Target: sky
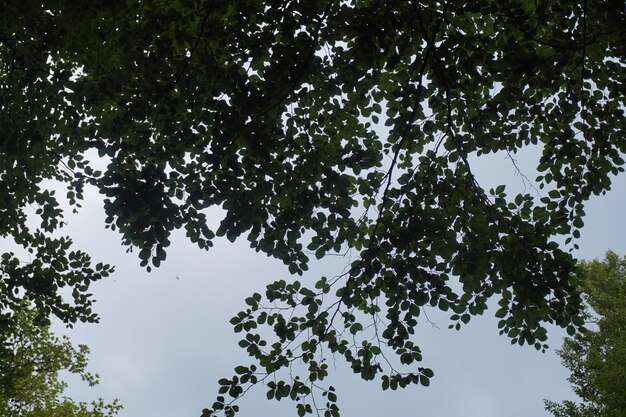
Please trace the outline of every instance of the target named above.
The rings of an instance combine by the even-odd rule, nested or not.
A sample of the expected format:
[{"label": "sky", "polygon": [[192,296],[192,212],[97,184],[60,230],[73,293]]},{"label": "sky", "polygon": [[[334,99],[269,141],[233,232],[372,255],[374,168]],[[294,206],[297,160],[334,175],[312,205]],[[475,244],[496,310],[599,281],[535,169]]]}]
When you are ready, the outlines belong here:
[{"label": "sky", "polygon": [[[239,335],[234,334],[228,320],[245,306],[243,299],[255,292],[263,292],[267,284],[278,279],[291,279],[283,263],[249,249],[245,239],[232,243],[222,239],[207,253],[186,240],[182,232],[173,237],[167,261],[150,274],[140,267],[136,253],[127,254],[118,234],[104,228],[102,202],[96,191],[87,191],[84,207],[78,215],[70,216],[65,232],[73,238],[77,246],[91,254],[95,260],[116,264],[116,274],[92,286],[96,301],[95,308],[101,319],[99,324],[80,324],[69,330],[54,323],[55,333],[69,335],[74,343],[85,343],[91,348],[90,369],[101,376],[100,386],[89,388],[75,378],[70,378],[69,395],[78,400],[88,401],[101,396],[108,401],[118,398],[124,406],[121,417],[198,417],[203,408],[211,406],[217,393],[217,379],[232,376],[234,366],[249,363],[244,351],[237,346]],[[397,391],[381,391],[379,381],[365,382],[351,372],[341,360],[332,361],[330,382],[337,390],[342,416],[374,417],[382,415],[444,417],[524,417],[549,415],[543,408],[543,399],[561,400],[575,398],[566,380],[568,373],[553,349],[561,345],[564,332],[549,327],[550,350],[543,354],[530,347],[511,346],[509,338],[499,336],[493,308],[484,315],[473,318],[469,325],[457,331],[447,329],[446,315],[430,317],[438,324],[438,329],[423,321],[418,324],[416,341],[423,351],[423,365],[432,368],[436,374],[429,387],[413,386]],[[623,211],[626,201],[626,176],[622,175],[607,195],[593,198],[588,204],[586,223],[577,256],[583,259],[601,258],[607,249],[626,254],[626,222]],[[295,404],[287,399],[280,402],[266,400],[264,388],[259,386],[238,401],[241,417],[295,416]],[[475,160],[473,169],[485,188],[502,183],[510,184],[512,189],[523,189],[523,184],[512,168],[511,162],[500,156]],[[321,275],[335,275],[342,271],[346,262],[344,258],[328,257],[312,265],[311,270],[300,280],[311,284]],[[517,161],[523,170],[529,169],[533,161],[532,152]],[[220,220],[218,211],[211,221]]]}]

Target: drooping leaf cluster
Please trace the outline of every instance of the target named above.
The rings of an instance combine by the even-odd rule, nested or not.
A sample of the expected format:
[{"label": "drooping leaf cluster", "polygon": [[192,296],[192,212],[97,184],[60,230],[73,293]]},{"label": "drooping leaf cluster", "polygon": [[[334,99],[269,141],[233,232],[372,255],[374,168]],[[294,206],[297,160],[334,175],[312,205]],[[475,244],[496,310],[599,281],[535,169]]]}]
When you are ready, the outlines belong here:
[{"label": "drooping leaf cluster", "polygon": [[580,273],[584,276],[582,283],[586,305],[586,314],[589,330],[566,339],[559,353],[564,365],[571,373],[568,379],[581,402],[565,401],[558,403],[551,401],[545,401],[547,410],[557,417],[622,417],[626,415],[626,392],[623,385],[626,380],[626,258],[609,251],[603,261],[581,262]]},{"label": "drooping leaf cluster", "polygon": [[[9,1],[3,4],[3,11],[0,19],[0,136],[0,244],[18,248],[13,250],[1,249],[0,260],[0,333],[9,325],[11,309],[17,309],[24,299],[34,303],[40,319],[46,320],[51,313],[68,323],[78,320],[95,320],[88,291],[89,284],[109,274],[113,268],[103,264],[92,265],[90,256],[83,251],[72,249],[71,239],[53,233],[64,224],[63,212],[56,192],[49,187],[51,180],[67,184],[67,199],[78,208],[85,184],[83,176],[93,173],[81,156],[90,147],[79,129],[84,113],[70,101],[72,81],[77,66],[76,53],[69,48],[71,40],[64,35],[72,31],[73,19],[65,12],[62,20],[52,10],[70,6],[62,2],[50,2],[49,9],[36,2]],[[59,295],[62,287],[72,288],[71,302]]]},{"label": "drooping leaf cluster", "polygon": [[12,328],[4,331],[0,338],[0,415],[7,417],[112,417],[117,414],[122,407],[116,400],[109,404],[100,399],[89,404],[84,402],[76,402],[63,394],[68,384],[60,378],[59,372],[65,371],[78,375],[91,386],[98,384],[98,375],[91,374],[86,369],[89,350],[86,345],[73,346],[67,337],[60,338],[52,334],[48,326],[33,324],[38,314],[35,310],[23,304],[20,310],[13,312],[14,318],[11,322]]},{"label": "drooping leaf cluster", "polygon": [[[137,251],[143,266],[157,268],[166,257],[171,231],[183,228],[189,239],[207,250],[217,235],[233,240],[245,235],[253,249],[283,260],[291,274],[304,274],[311,259],[348,251],[353,259],[345,275],[321,279],[311,288],[296,281],[271,283],[264,296],[249,297],[248,307],[232,321],[254,363],[221,382],[220,395],[212,410],[236,411],[229,404],[249,387],[301,360],[307,370],[268,387],[268,397],[299,399],[299,412],[339,413],[330,390],[323,388],[328,406],[311,407],[309,394],[328,372],[322,351],[340,355],[363,379],[379,379],[384,388],[428,383],[433,371],[415,364],[422,357],[412,337],[419,319],[429,306],[450,312],[455,329],[486,310],[489,298],[498,299],[499,329],[514,342],[545,349],[547,321],[574,331],[581,323],[573,256],[555,242],[562,238],[572,248],[583,224],[585,201],[610,189],[611,177],[624,171],[625,9],[621,1],[432,1],[242,0],[230,2],[206,0],[92,2],[82,9],[60,0],[42,4],[11,1],[0,32],[2,168],[0,172],[2,211],[0,234],[40,253],[38,270],[4,279],[6,289],[39,300],[56,313],[74,319],[54,296],[58,287],[71,284],[81,296],[87,289],[67,275],[69,250],[46,259],[48,239],[61,224],[57,196],[45,192],[43,179],[58,179],[68,186],[67,203],[78,206],[85,186],[95,187],[103,195],[107,227],[120,232],[123,244]],[[541,152],[531,190],[507,196],[505,184],[486,191],[477,180],[471,165],[483,155],[498,153],[511,156],[529,146]],[[91,280],[107,274],[111,267],[92,268],[82,253],[76,272]],[[217,228],[207,226],[207,209],[220,206],[226,214]],[[37,206],[42,225],[32,233],[26,224],[28,206]],[[52,278],[46,291],[28,286],[28,278],[36,283],[43,270]],[[403,369],[385,361],[385,349],[395,353]],[[272,338],[256,328],[269,327]]]}]

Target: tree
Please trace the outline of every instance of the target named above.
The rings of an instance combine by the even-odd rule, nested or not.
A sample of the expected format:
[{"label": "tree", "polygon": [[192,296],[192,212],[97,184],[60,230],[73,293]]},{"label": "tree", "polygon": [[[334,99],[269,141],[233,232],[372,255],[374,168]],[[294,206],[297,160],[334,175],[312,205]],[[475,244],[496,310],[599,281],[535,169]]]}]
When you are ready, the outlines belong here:
[{"label": "tree", "polygon": [[48,326],[33,324],[37,315],[33,308],[25,308],[12,314],[16,317],[12,322],[14,326],[10,331],[10,337],[3,336],[0,341],[0,415],[9,417],[112,417],[123,407],[116,401],[107,405],[101,398],[91,403],[77,402],[63,395],[67,385],[59,376],[59,372],[66,371],[78,375],[91,386],[98,384],[98,376],[86,371],[88,348],[84,345],[74,347],[66,337],[58,338],[51,333]]},{"label": "tree", "polygon": [[556,417],[622,417],[626,415],[626,395],[624,391],[624,382],[626,378],[626,258],[621,258],[610,250],[603,261],[582,262],[580,272],[584,277],[582,284],[586,306],[586,316],[593,328],[566,340],[559,354],[571,375],[568,379],[582,402],[565,401],[558,403],[546,400],[546,409]]},{"label": "tree", "polygon": [[[32,263],[20,264],[13,253],[4,255],[3,304],[27,298],[69,322],[94,319],[89,304],[88,283],[111,272],[108,265],[91,266],[91,260],[52,233],[63,225],[59,197],[46,190],[44,179],[57,179],[68,186],[65,202],[77,208],[86,186],[94,187],[103,195],[107,227],[120,231],[122,240],[148,270],[165,260],[171,231],[184,227],[190,240],[208,250],[217,235],[234,240],[245,234],[252,248],[282,260],[294,276],[307,271],[309,258],[350,251],[354,260],[344,275],[320,278],[314,285],[279,280],[246,300],[249,306],[232,321],[254,363],[236,368],[236,376],[221,381],[221,395],[211,409],[234,413],[231,403],[250,385],[283,370],[289,376],[267,384],[269,398],[300,398],[299,413],[311,412],[310,391],[327,375],[321,348],[343,357],[363,379],[379,378],[384,389],[416,383],[427,385],[433,371],[417,365],[422,353],[411,338],[419,316],[427,306],[451,312],[452,326],[458,328],[486,310],[489,298],[498,299],[499,330],[514,342],[545,349],[545,322],[557,323],[573,334],[582,323],[572,249],[583,225],[585,201],[610,189],[611,176],[623,172],[625,114],[623,93],[626,15],[622,1],[426,1],[244,0],[229,2],[206,0],[93,2],[79,10],[68,2],[57,0],[45,4],[9,1],[0,33],[2,96],[1,233],[37,255]],[[527,146],[540,148],[539,173],[526,192],[508,196],[504,184],[488,191],[478,183],[471,166],[476,157],[498,152],[511,156]],[[226,215],[214,231],[206,225],[206,208],[221,207]],[[31,204],[42,222],[32,231],[25,218]],[[57,288],[70,285],[75,291],[72,303],[59,298]],[[336,415],[335,393],[326,389],[327,412]],[[385,364],[384,350],[393,352],[404,368]],[[291,365],[302,360],[307,368],[302,375],[287,372]],[[270,326],[273,336],[264,338],[257,326]]]}]

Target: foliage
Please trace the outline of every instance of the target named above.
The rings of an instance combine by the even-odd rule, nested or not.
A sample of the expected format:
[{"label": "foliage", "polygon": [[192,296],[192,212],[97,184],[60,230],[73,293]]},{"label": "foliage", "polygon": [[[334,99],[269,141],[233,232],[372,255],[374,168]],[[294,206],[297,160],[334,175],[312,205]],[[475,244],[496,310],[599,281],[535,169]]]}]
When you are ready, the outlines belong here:
[{"label": "foliage", "polygon": [[18,312],[14,312],[15,318],[12,322],[14,326],[10,331],[10,336],[3,336],[0,340],[0,415],[7,417],[113,417],[121,408],[117,401],[106,405],[101,398],[89,404],[82,402],[75,402],[62,394],[68,385],[59,378],[59,372],[66,371],[78,375],[91,386],[98,384],[98,376],[86,372],[88,349],[85,345],[73,346],[66,337],[59,338],[53,335],[47,326],[38,325],[33,322],[37,315],[33,309],[24,308]]},{"label": "foliage", "polygon": [[[0,330],[5,328],[10,317],[6,312],[19,307],[23,297],[35,304],[41,319],[45,319],[52,313],[70,324],[79,319],[95,321],[87,289],[90,283],[110,273],[112,269],[107,265],[99,264],[93,267],[89,255],[79,250],[72,250],[70,238],[56,236],[51,233],[63,225],[63,211],[53,190],[46,186],[46,180],[57,180],[68,184],[75,198],[82,198],[83,182],[78,173],[74,174],[62,166],[64,161],[73,166],[86,148],[83,144],[83,136],[77,131],[81,116],[67,99],[66,88],[72,84],[71,77],[76,61],[63,33],[70,31],[73,24],[70,15],[58,20],[38,2],[10,1],[4,4],[0,23],[0,237],[13,242],[28,252],[29,262],[10,251],[1,254],[0,261]],[[65,300],[58,294],[63,286],[72,288],[72,301]],[[63,2],[50,2],[51,9],[72,6]],[[29,214],[41,222],[26,221]]]},{"label": "foliage", "polygon": [[626,257],[622,258],[612,252],[608,252],[603,262],[597,260],[590,262],[582,262],[580,272],[584,277],[582,283],[587,310],[586,317],[592,324],[592,329],[565,340],[563,347],[559,352],[564,364],[571,373],[569,380],[582,402],[564,401],[560,403],[546,401],[546,409],[556,417],[626,417],[626,393],[624,389],[626,378]]},{"label": "foliage", "polygon": [[[36,253],[35,260],[22,266],[11,253],[3,256],[2,302],[27,297],[70,322],[90,318],[88,284],[111,271],[108,265],[93,266],[86,254],[70,250],[70,241],[51,237],[63,225],[59,198],[77,208],[87,185],[103,194],[107,227],[120,232],[123,244],[135,250],[147,270],[165,260],[171,232],[183,227],[191,241],[208,250],[217,235],[233,240],[246,235],[252,248],[284,261],[293,276],[307,270],[310,256],[320,259],[334,253],[350,253],[353,260],[346,273],[333,278],[323,277],[312,286],[280,279],[246,300],[249,307],[231,320],[254,364],[237,367],[235,377],[221,380],[220,396],[211,409],[234,413],[231,402],[252,386],[283,370],[285,377],[267,383],[269,398],[297,398],[299,414],[312,413],[311,394],[329,372],[322,351],[343,357],[358,375],[392,389],[414,383],[427,385],[433,371],[420,365],[421,353],[412,337],[420,316],[427,307],[449,311],[455,329],[486,310],[488,298],[498,299],[499,329],[514,342],[545,349],[547,321],[566,328],[572,335],[581,324],[573,257],[568,253],[583,226],[585,201],[610,189],[611,176],[623,172],[625,45],[626,12],[622,1],[505,0],[501,1],[255,0],[95,1],[82,8],[63,0],[40,2],[8,1],[0,27],[0,136],[0,234]],[[477,182],[471,162],[487,154],[513,155],[528,146],[539,148],[538,175],[526,192],[508,196],[505,184],[487,191]],[[208,227],[206,209],[221,206],[225,214],[218,228]],[[56,179],[68,186],[65,199],[46,190],[44,179]],[[336,416],[335,393],[326,386],[321,411]],[[69,285],[76,291],[73,305],[60,299],[57,288]],[[32,205],[41,221],[35,230],[27,228],[27,212]],[[304,373],[290,372],[292,364],[304,362]],[[386,360],[385,351],[394,353],[400,366]]]}]

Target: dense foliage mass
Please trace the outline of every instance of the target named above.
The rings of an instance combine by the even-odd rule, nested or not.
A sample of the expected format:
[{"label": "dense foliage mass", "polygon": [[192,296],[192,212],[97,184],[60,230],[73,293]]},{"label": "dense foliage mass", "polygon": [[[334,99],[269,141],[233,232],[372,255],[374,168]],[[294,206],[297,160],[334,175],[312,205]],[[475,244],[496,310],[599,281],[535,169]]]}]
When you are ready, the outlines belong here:
[{"label": "dense foliage mass", "polygon": [[[320,280],[311,288],[298,282],[277,281],[248,299],[249,308],[232,320],[255,364],[237,368],[237,376],[222,381],[221,395],[212,409],[234,413],[229,403],[251,385],[302,360],[305,373],[267,384],[269,398],[299,398],[298,413],[311,412],[310,392],[328,372],[320,356],[321,348],[343,357],[363,379],[380,378],[383,388],[428,383],[432,370],[416,365],[422,354],[411,338],[421,312],[429,306],[452,312],[452,326],[458,328],[486,309],[488,298],[498,299],[499,329],[516,343],[545,347],[545,322],[557,323],[573,334],[581,323],[573,257],[555,242],[562,238],[572,248],[583,224],[585,201],[610,189],[611,176],[624,171],[626,13],[622,1],[499,0],[495,1],[379,0],[96,1],[80,8],[64,0],[41,2],[6,1],[0,24],[0,234],[35,254],[29,263],[10,252],[2,255],[1,308],[9,308],[24,297],[69,322],[93,319],[87,285],[112,271],[108,265],[92,265],[90,258],[55,233],[63,224],[60,200],[78,208],[86,186],[95,186],[103,196],[107,227],[116,230],[148,269],[164,261],[171,231],[182,228],[202,248],[209,248],[216,236],[247,237],[252,248],[284,261],[292,275],[308,270],[309,257],[351,251],[353,261],[345,274]],[[474,175],[470,161],[497,152],[511,155],[530,145],[541,149],[535,192],[507,195],[505,185],[485,191]],[[206,225],[206,208],[221,207],[226,214],[215,231]],[[57,196],[46,188],[48,178],[67,184],[67,196]],[[335,393],[325,390],[324,412],[336,416]],[[385,349],[395,352],[402,366],[389,365],[382,355]],[[74,301],[64,300],[57,294],[64,285],[73,288]],[[274,330],[268,339],[256,327],[264,325]],[[29,213],[39,217],[39,225],[26,221]]]},{"label": "dense foliage mass", "polygon": [[608,252],[604,261],[582,262],[581,271],[584,277],[582,281],[583,297],[586,303],[586,317],[589,324],[589,330],[566,340],[559,353],[564,365],[572,372],[569,378],[575,393],[582,399],[581,403],[566,401],[559,403],[546,400],[546,408],[556,417],[626,417],[626,391],[623,386],[626,379],[626,257],[622,258],[612,252]]},{"label": "dense foliage mass", "polygon": [[85,345],[73,346],[66,337],[60,338],[53,335],[47,326],[33,325],[37,314],[33,309],[22,306],[19,312],[14,312],[13,327],[0,337],[0,415],[7,417],[113,417],[122,407],[115,401],[109,404],[100,399],[89,404],[82,402],[76,402],[64,395],[67,385],[60,377],[59,373],[64,371],[78,375],[91,386],[98,384],[98,377],[86,371],[88,350]]}]

